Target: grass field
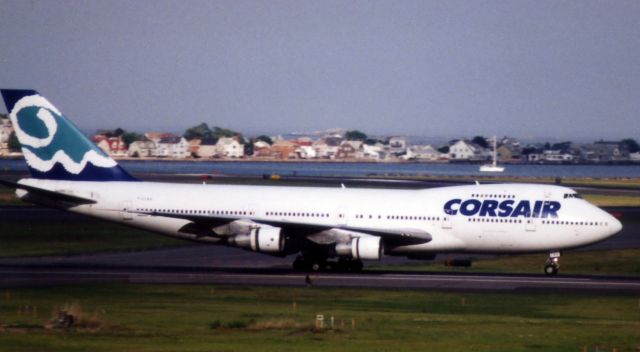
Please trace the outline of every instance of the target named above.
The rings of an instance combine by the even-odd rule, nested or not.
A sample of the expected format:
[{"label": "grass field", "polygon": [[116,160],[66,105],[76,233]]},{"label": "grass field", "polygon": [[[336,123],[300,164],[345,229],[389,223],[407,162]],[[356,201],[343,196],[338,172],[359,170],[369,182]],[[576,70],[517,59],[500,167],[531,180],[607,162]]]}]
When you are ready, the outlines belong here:
[{"label": "grass field", "polygon": [[635,196],[615,195],[606,195],[585,193],[581,195],[583,195],[584,199],[598,206],[603,207],[640,207],[640,197]]},{"label": "grass field", "polygon": [[[0,300],[0,351],[321,351],[595,351],[597,347],[601,351],[635,351],[640,345],[640,297],[560,294],[495,294],[329,289],[310,288],[105,285],[11,290],[3,291]],[[47,327],[62,307],[76,316],[76,326],[68,329]],[[330,316],[334,317],[334,329],[314,329],[316,314],[324,314],[326,326],[330,324]]]}]

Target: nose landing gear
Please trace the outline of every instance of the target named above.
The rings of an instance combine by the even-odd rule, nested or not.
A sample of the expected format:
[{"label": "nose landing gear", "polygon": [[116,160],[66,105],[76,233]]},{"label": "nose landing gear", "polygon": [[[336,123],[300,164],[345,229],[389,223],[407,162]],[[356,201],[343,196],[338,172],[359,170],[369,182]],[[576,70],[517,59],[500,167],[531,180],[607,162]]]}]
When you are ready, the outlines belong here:
[{"label": "nose landing gear", "polygon": [[559,260],[561,253],[559,252],[554,252],[550,253],[549,257],[544,267],[544,271],[545,275],[549,276],[553,276],[557,275],[560,266],[559,264]]}]

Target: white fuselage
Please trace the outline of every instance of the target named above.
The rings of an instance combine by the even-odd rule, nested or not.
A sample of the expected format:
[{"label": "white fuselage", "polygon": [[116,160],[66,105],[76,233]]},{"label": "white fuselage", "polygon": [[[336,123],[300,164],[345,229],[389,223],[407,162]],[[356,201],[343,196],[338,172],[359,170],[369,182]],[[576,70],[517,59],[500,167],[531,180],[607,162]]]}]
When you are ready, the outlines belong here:
[{"label": "white fuselage", "polygon": [[[175,237],[213,243],[220,241],[215,237],[200,237],[180,231],[190,220],[151,215],[150,212],[170,212],[178,214],[210,214],[231,219],[244,219],[256,222],[275,221],[282,223],[313,225],[329,228],[350,227],[384,229],[418,229],[428,232],[432,239],[427,243],[399,246],[386,246],[385,253],[395,255],[409,255],[420,253],[457,252],[499,253],[545,251],[553,251],[590,244],[610,237],[621,229],[620,222],[604,211],[580,198],[571,189],[557,186],[510,184],[456,186],[418,190],[307,187],[214,185],[141,182],[88,182],[23,179],[20,183],[95,200],[95,204],[78,205],[68,209],[73,212],[121,223]],[[528,202],[531,211],[514,214],[515,209],[521,201]],[[24,196],[26,191],[18,191],[18,196]],[[448,201],[451,207],[445,210]]]}]

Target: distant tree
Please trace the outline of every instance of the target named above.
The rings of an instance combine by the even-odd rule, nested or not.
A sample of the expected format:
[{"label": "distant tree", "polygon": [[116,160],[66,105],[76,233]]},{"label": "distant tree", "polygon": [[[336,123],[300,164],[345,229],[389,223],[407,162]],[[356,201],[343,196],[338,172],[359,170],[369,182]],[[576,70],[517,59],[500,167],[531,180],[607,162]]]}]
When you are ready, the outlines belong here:
[{"label": "distant tree", "polygon": [[346,132],[345,137],[347,140],[358,141],[364,141],[368,138],[366,134],[358,130],[352,130]]},{"label": "distant tree", "polygon": [[254,154],[254,150],[253,143],[246,143],[242,146],[244,146],[244,155],[249,156],[253,155]]},{"label": "distant tree", "polygon": [[550,150],[551,148],[551,144],[548,142],[547,141],[544,145],[544,150]]},{"label": "distant tree", "polygon": [[537,150],[536,148],[531,146],[526,146],[528,147],[523,148],[521,152],[523,156],[524,155],[529,155],[537,152]]},{"label": "distant tree", "polygon": [[374,145],[378,143],[384,144],[384,141],[382,141],[378,139],[370,138],[366,138],[368,139],[364,140],[364,144],[369,145]]},{"label": "distant tree", "polygon": [[240,140],[242,140],[242,135],[238,132],[228,129],[222,128],[217,126],[213,126],[212,133],[213,137],[217,138],[230,137],[239,137]]},{"label": "distant tree", "polygon": [[123,141],[127,147],[128,148],[133,142],[138,141],[144,140],[145,138],[144,136],[135,132],[126,132],[122,133],[121,137]]},{"label": "distant tree", "polygon": [[114,137],[119,137],[123,135],[126,131],[123,129],[118,127],[117,129],[111,130],[98,131],[99,134],[102,134],[109,138]]},{"label": "distant tree", "polygon": [[630,153],[636,153],[636,152],[640,151],[640,146],[635,140],[631,138],[626,138],[628,139],[623,139],[620,143],[629,150]]},{"label": "distant tree", "polygon": [[273,140],[268,136],[264,135],[261,135],[257,137],[256,136],[255,141],[262,141],[267,143],[271,145],[273,144]]},{"label": "distant tree", "polygon": [[213,133],[206,123],[202,123],[187,129],[183,135],[184,138],[188,140],[199,139],[209,139],[213,138]]},{"label": "distant tree", "polygon": [[564,142],[558,143],[554,143],[551,147],[552,150],[559,150],[563,152],[565,152],[570,149],[572,142],[568,141]]},{"label": "distant tree", "polygon": [[1,113],[0,114],[0,119],[8,119],[8,115]]},{"label": "distant tree", "polygon": [[447,145],[443,146],[437,149],[438,151],[439,152],[445,154],[449,153],[450,149],[451,148]]},{"label": "distant tree", "polygon": [[21,146],[19,141],[14,131],[10,135],[8,142],[8,146],[9,150],[13,152],[17,152],[21,150]]},{"label": "distant tree", "polygon": [[472,139],[472,143],[476,144],[484,148],[488,148],[489,146],[488,142],[487,141],[484,137],[480,136],[476,136]]}]

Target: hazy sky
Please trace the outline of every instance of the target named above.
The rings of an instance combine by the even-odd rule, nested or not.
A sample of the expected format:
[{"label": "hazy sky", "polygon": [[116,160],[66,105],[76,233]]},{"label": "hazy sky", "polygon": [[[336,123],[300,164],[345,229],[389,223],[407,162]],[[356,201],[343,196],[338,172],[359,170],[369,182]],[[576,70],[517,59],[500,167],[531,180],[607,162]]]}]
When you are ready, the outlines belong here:
[{"label": "hazy sky", "polygon": [[181,130],[202,121],[252,134],[318,130],[335,127],[356,128],[371,134],[401,134],[435,136],[511,135],[519,137],[540,136],[578,139],[640,137],[640,1],[344,1],[21,1],[0,0],[0,87],[36,88],[84,130],[122,126],[131,130]]}]

